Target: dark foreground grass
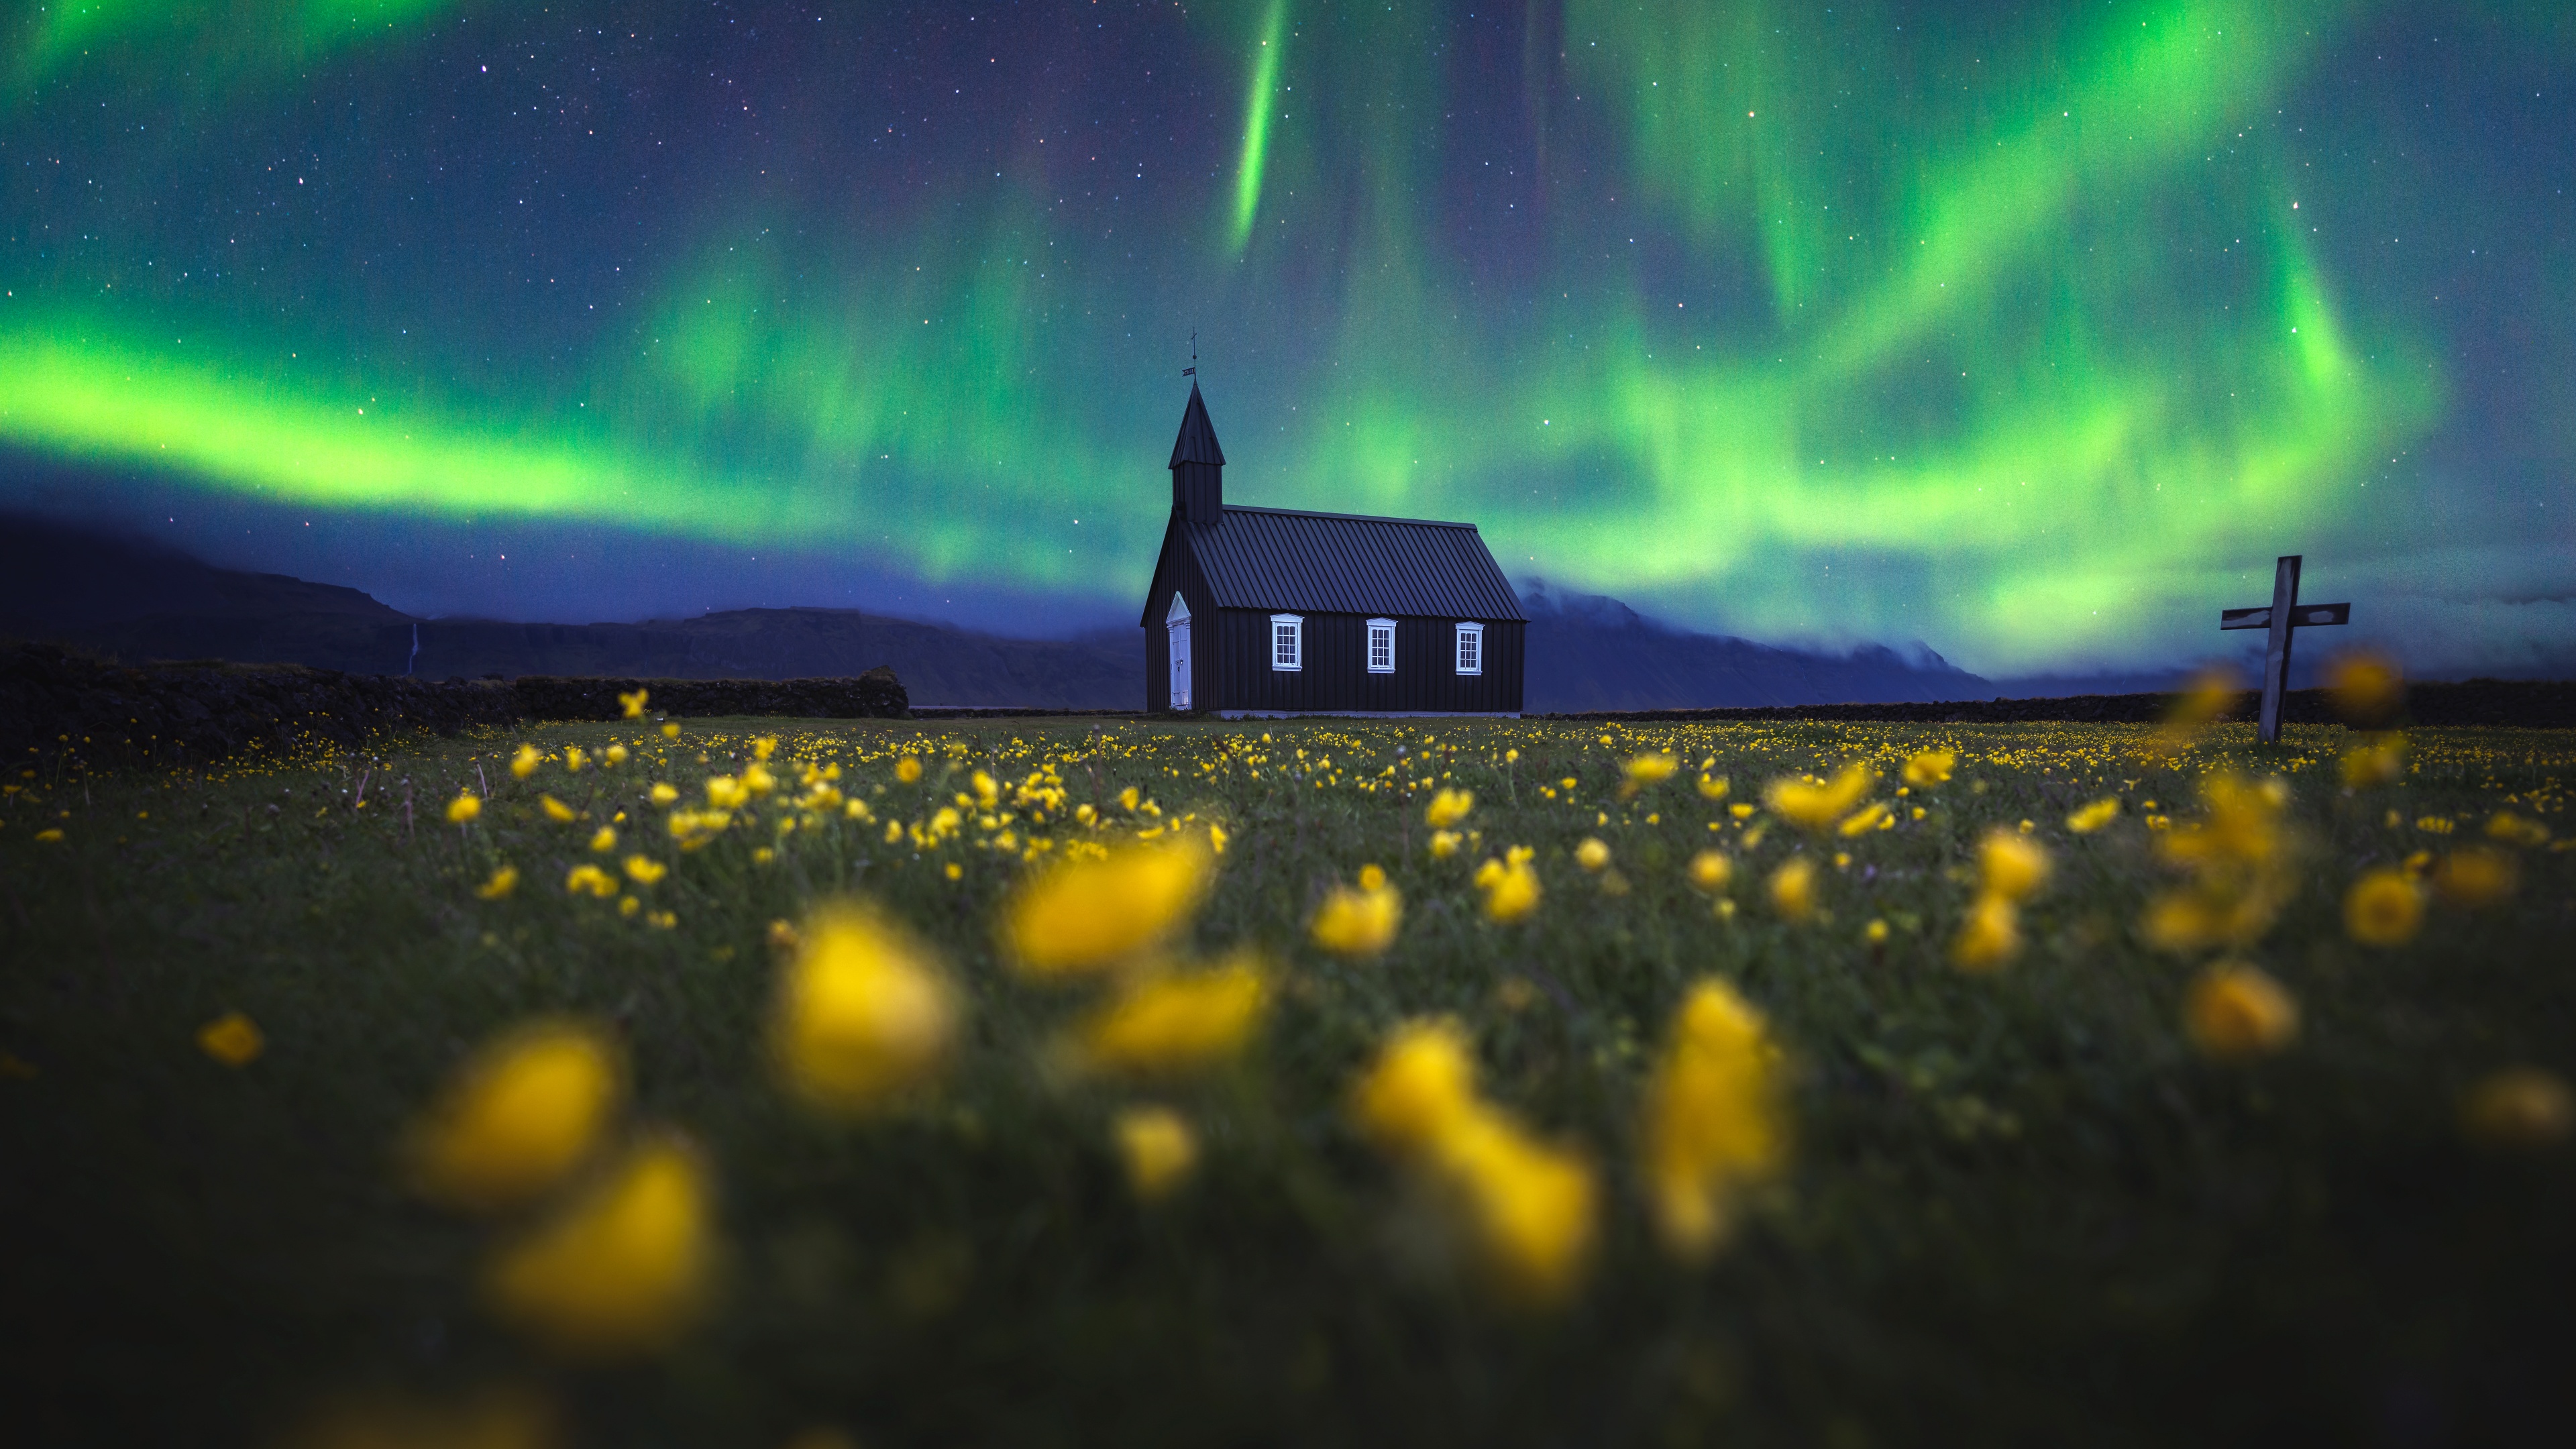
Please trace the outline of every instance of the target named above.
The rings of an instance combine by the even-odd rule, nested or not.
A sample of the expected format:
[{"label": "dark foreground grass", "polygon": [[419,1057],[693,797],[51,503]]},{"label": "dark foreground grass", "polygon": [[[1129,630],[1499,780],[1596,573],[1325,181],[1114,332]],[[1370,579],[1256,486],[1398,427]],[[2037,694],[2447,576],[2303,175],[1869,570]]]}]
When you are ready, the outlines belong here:
[{"label": "dark foreground grass", "polygon": [[[0,1227],[7,1245],[10,1443],[273,1442],[333,1396],[378,1391],[437,1401],[509,1385],[553,1404],[572,1443],[777,1445],[821,1425],[868,1443],[1279,1443],[2566,1442],[2576,1333],[2576,1167],[2566,1149],[2500,1154],[2462,1140],[2461,1096],[2500,1067],[2576,1072],[2576,855],[2524,844],[2518,895],[2481,913],[2435,911],[2411,945],[2374,951],[2346,939],[2339,902],[2362,869],[2470,842],[2499,808],[2566,830],[2566,733],[2426,731],[2403,784],[2346,792],[2334,767],[2343,731],[2299,728],[2278,752],[2224,731],[2169,766],[2129,727],[1718,725],[1641,731],[1503,722],[1209,726],[723,722],[534,730],[539,747],[630,745],[624,765],[511,780],[513,737],[440,741],[188,777],[14,778],[0,821]],[[714,1163],[728,1256],[721,1304],[667,1357],[614,1370],[555,1366],[478,1311],[473,1277],[492,1236],[405,1197],[388,1166],[400,1130],[471,1047],[528,1016],[572,1012],[609,1022],[631,1051],[638,1121],[678,1126]],[[1235,1072],[1175,1095],[1208,1144],[1198,1179],[1157,1209],[1134,1204],[1108,1144],[1108,1114],[1139,1097],[1051,1080],[1039,1049],[1075,1004],[998,966],[992,923],[1032,841],[1086,838],[1074,805],[1094,804],[1114,832],[1220,824],[1230,837],[1198,946],[1260,945],[1281,982],[1261,1047]],[[1341,1115],[1347,1083],[1391,1024],[1438,1011],[1472,1027],[1494,1096],[1598,1163],[1606,1191],[1601,1247],[1583,1291],[1553,1312],[1505,1312],[1398,1251],[1401,1192]],[[774,968],[769,925],[836,891],[872,895],[937,945],[970,989],[970,1040],[937,1096],[869,1125],[817,1120],[778,1093],[758,1045]],[[1763,1009],[1797,1061],[1795,1167],[1710,1267],[1661,1257],[1636,1206],[1631,1145],[1640,1084],[1680,993],[1714,972]],[[2245,1066],[2204,1061],[2180,1029],[2190,961],[2148,951],[2135,926],[2166,872],[2146,816],[2192,817],[2199,775],[2221,765],[2286,777],[2304,844],[2298,897],[2251,955],[2299,998],[2305,1031],[2289,1052]],[[1946,964],[1979,836],[2026,819],[2057,860],[2017,964],[1982,978]],[[1825,841],[1730,812],[1769,778],[1876,760],[1897,826]],[[736,770],[766,733],[785,787],[702,849],[677,852],[643,789]],[[1374,964],[1337,963],[1302,933],[1324,888],[1382,863],[1408,903],[1397,946]],[[1068,796],[1049,820],[976,818],[935,850],[884,842],[883,821],[923,822],[982,768],[1010,787],[1051,764]],[[622,845],[674,864],[631,913],[562,886],[618,812]],[[1487,923],[1468,880],[1478,859],[1528,844],[1548,892],[1530,923]],[[1431,859],[1422,781],[1475,789],[1474,846]],[[1783,922],[1760,882],[1794,851],[1822,858],[1822,917]],[[777,833],[809,760],[870,809]],[[257,1020],[268,1051],[237,1070],[198,1051],[197,1028],[231,1009]],[[1684,862],[1714,841],[1738,861],[1730,919],[1685,883]],[[1926,745],[1959,752],[1955,779],[1897,800],[1894,767]],[[1619,762],[1658,747],[1681,754],[1682,774],[1623,803]],[[2105,831],[2071,835],[2066,814],[2108,793],[2127,807]],[[440,813],[461,785],[491,799],[470,829]],[[1616,883],[1573,862],[1588,835],[1611,846]],[[508,900],[472,890],[505,860],[526,876]],[[1711,802],[1692,783],[1702,758],[1735,789]],[[903,753],[930,763],[921,785],[895,782]],[[541,792],[587,816],[549,821]]]}]

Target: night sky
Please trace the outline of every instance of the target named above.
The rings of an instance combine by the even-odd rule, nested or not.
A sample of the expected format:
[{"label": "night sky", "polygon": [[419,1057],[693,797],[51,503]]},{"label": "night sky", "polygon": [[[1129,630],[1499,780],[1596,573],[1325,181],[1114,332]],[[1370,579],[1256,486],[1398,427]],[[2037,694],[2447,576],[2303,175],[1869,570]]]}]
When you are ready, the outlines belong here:
[{"label": "night sky", "polygon": [[1989,675],[2169,664],[2219,651],[2218,608],[2267,602],[2273,555],[2306,553],[2309,597],[2354,601],[2356,628],[2426,672],[2568,667],[2576,653],[2576,6],[2534,3],[1564,3],[492,4],[410,0],[54,0],[8,6],[0,68],[0,504],[141,527],[212,559],[356,585],[408,610],[583,620],[791,603],[874,606],[1033,633],[1134,621],[1161,529],[1193,335],[1235,502],[1477,521],[1509,574],[1612,595],[1679,622],[1786,642],[1913,641]]}]

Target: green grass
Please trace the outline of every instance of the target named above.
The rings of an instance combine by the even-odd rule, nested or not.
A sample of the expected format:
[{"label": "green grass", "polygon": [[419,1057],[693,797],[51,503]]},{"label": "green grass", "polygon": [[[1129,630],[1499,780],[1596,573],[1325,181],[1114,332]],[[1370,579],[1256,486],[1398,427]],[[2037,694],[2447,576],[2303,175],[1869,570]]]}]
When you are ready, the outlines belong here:
[{"label": "green grass", "polygon": [[[623,767],[509,778],[517,736],[418,741],[190,776],[13,777],[0,822],[0,1227],[8,1238],[12,1442],[267,1442],[332,1394],[534,1385],[578,1442],[780,1444],[805,1426],[838,1425],[866,1444],[1261,1442],[1725,1443],[2515,1441],[2571,1410],[2563,1350],[2576,1335],[2576,1153],[2477,1150],[2457,1125],[2471,1083],[2512,1064],[2576,1076],[2576,854],[2521,847],[2519,894],[2480,913],[2436,909],[2411,945],[2365,950],[2344,936],[2340,898],[2362,869],[2471,843],[2500,808],[2569,834],[2563,789],[2576,739],[2553,731],[2420,731],[2403,784],[2347,793],[2335,768],[2342,730],[2296,728],[2278,751],[2224,728],[2170,766],[2131,727],[1834,725],[1607,727],[1488,721],[1208,725],[733,721],[533,729],[540,748],[634,746]],[[1012,783],[1047,761],[1120,832],[1179,819],[1231,833],[1197,947],[1261,946],[1280,984],[1260,1046],[1236,1071],[1173,1095],[1207,1139],[1199,1177],[1157,1209],[1130,1200],[1105,1125],[1137,1093],[1062,1085],[1038,1057],[1081,998],[1018,983],[995,958],[996,907],[1027,867],[978,828],[922,856],[855,821],[774,834],[786,790],[700,851],[676,852],[640,789],[667,778],[688,794],[774,732],[779,759],[833,761],[878,819],[919,820],[981,767]],[[615,1370],[554,1366],[479,1312],[472,1285],[491,1233],[407,1198],[388,1165],[401,1129],[472,1047],[527,1016],[572,1012],[609,1022],[632,1054],[636,1120],[684,1129],[713,1162],[729,1262],[721,1304],[667,1357]],[[1472,1028],[1492,1095],[1602,1170],[1602,1242],[1583,1291],[1553,1312],[1510,1312],[1407,1264],[1399,1183],[1342,1117],[1349,1080],[1396,1021],[1443,1011]],[[778,1092],[759,1049],[774,967],[769,926],[838,891],[873,896],[939,948],[972,999],[969,1039],[937,1095],[871,1124],[817,1119]],[[1659,1254],[1632,1185],[1635,1104],[1672,1006],[1712,972],[1760,1006],[1795,1059],[1795,1165],[1713,1264],[1685,1270]],[[2182,992],[2201,962],[2150,952],[2134,927],[2170,874],[2142,817],[2192,818],[2200,772],[2223,764],[2291,781],[2303,887],[2251,956],[2291,989],[2305,1020],[2295,1047],[2250,1065],[2205,1061],[2181,1031]],[[1981,834],[2028,818],[2057,861],[2015,965],[1979,978],[1946,964]],[[1898,828],[1825,842],[1727,812],[1774,777],[1876,760]],[[1373,964],[1334,961],[1302,933],[1324,889],[1382,863],[1408,906],[1396,948]],[[600,822],[623,810],[624,844],[675,864],[635,916],[561,888]],[[1509,844],[1534,846],[1547,896],[1530,923],[1483,921],[1469,874]],[[1433,861],[1417,794],[1385,776],[1472,787],[1480,847]],[[1760,883],[1794,850],[1824,855],[1826,919],[1780,921]],[[258,1021],[267,1053],[236,1071],[198,1052],[196,1029],[229,1009]],[[1684,863],[1714,841],[1738,858],[1730,920],[1685,883]],[[1895,801],[1893,768],[1931,744],[1960,752],[1955,780]],[[1652,747],[1681,754],[1682,775],[1622,803],[1619,762]],[[2108,830],[2075,837],[2064,816],[2106,793],[2128,807]],[[1585,836],[1608,841],[1625,895],[1573,863]],[[443,802],[488,781],[492,801],[470,829],[445,824]],[[506,901],[472,891],[503,860],[527,877]],[[1735,789],[1713,804],[1691,785],[1703,756]],[[919,787],[894,783],[893,759],[917,750],[932,767]],[[1080,824],[1019,820],[1015,837],[1082,838]],[[571,826],[543,818],[540,790],[589,814]],[[1116,798],[1132,784],[1163,813],[1130,818]]]}]

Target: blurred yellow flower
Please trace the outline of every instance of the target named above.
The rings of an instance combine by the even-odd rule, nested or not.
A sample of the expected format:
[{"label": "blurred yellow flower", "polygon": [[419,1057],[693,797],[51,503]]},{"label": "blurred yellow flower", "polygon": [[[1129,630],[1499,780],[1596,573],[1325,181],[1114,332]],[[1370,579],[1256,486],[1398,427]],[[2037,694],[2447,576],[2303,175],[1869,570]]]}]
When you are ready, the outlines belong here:
[{"label": "blurred yellow flower", "polygon": [[2342,781],[2349,789],[2364,789],[2393,782],[2403,777],[2405,762],[2405,741],[2401,735],[2370,736],[2343,755],[2341,762]]},{"label": "blurred yellow flower", "polygon": [[630,720],[641,718],[645,711],[649,696],[649,690],[639,689],[632,692],[621,692],[618,697],[623,713],[623,717]]},{"label": "blurred yellow flower", "polygon": [[516,778],[525,780],[538,769],[546,757],[531,744],[523,742],[510,763],[511,774]]},{"label": "blurred yellow flower", "polygon": [[567,773],[578,773],[586,764],[588,757],[584,751],[577,746],[567,745],[563,752],[563,759]]},{"label": "blurred yellow flower", "polygon": [[2395,947],[2411,941],[2421,928],[2424,912],[2423,893],[2414,879],[2402,869],[2384,867],[2367,872],[2357,879],[2345,897],[2343,912],[2347,934],[2358,943],[2375,947]]},{"label": "blurred yellow flower", "polygon": [[2484,1147],[2527,1151],[2553,1148],[2565,1143],[2576,1128],[2576,1100],[2565,1081],[2547,1070],[2526,1067],[2501,1070],[2481,1080],[2469,1093],[2462,1107],[2462,1127],[2471,1140]]},{"label": "blurred yellow flower", "polygon": [[258,1026],[244,1013],[233,1010],[207,1023],[197,1033],[197,1044],[206,1056],[227,1067],[240,1068],[257,1059],[264,1052],[265,1038]]},{"label": "blurred yellow flower", "polygon": [[719,810],[729,810],[739,808],[748,802],[750,793],[741,781],[730,775],[716,775],[707,779],[704,788],[710,806]]},{"label": "blurred yellow flower", "polygon": [[917,783],[922,775],[923,768],[920,760],[913,756],[904,756],[896,765],[895,774],[898,781],[907,784]]},{"label": "blurred yellow flower", "polygon": [[2044,884],[2050,871],[2050,860],[2043,846],[2018,834],[1998,829],[1989,833],[1980,844],[1980,871],[1983,891],[2016,902],[2027,898]]},{"label": "blurred yellow flower", "polygon": [[1579,1280],[1594,1240],[1598,1190],[1590,1168],[1571,1152],[1536,1141],[1500,1113],[1480,1106],[1431,1143],[1421,1164],[1435,1195],[1470,1236],[1475,1254],[1502,1297],[1537,1306],[1564,1300]]},{"label": "blurred yellow flower", "polygon": [[447,805],[445,814],[449,822],[461,825],[474,821],[481,814],[482,801],[468,790],[461,793]]},{"label": "blurred yellow flower", "polygon": [[2434,865],[2429,881],[2436,896],[2446,905],[2459,909],[2480,909],[2500,903],[2515,893],[2519,884],[2519,867],[2513,857],[2487,847],[2471,846],[2447,854]]},{"label": "blurred yellow flower", "polygon": [[2090,803],[2071,813],[2066,819],[2067,829],[2078,834],[2088,834],[2100,830],[2116,819],[2121,812],[2121,804],[2117,796],[2107,796]]},{"label": "blurred yellow flower", "polygon": [[630,757],[630,753],[623,743],[612,743],[603,753],[604,760],[611,766],[623,765]]},{"label": "blurred yellow flower", "polygon": [[2207,1055],[2218,1060],[2239,1060],[2277,1052],[2291,1043],[2299,1032],[2299,1015],[2295,1001],[2276,980],[2252,965],[2222,963],[2206,970],[2190,987],[2185,1004],[2185,1025],[2192,1040]]},{"label": "blurred yellow flower", "polygon": [[660,733],[667,739],[676,739],[681,732],[681,725],[676,721],[666,721],[660,727]]},{"label": "blurred yellow flower", "polygon": [[1470,813],[1475,803],[1475,797],[1472,791],[1443,788],[1436,793],[1426,809],[1425,816],[1427,823],[1436,829],[1444,829],[1458,823]]},{"label": "blurred yellow flower", "polygon": [[1785,1126],[1780,1084],[1781,1054],[1769,1038],[1762,1017],[1723,982],[1710,977],[1694,986],[1674,1016],[1668,1045],[1647,1088],[1640,1145],[1648,1204],[1667,1250],[1690,1262],[1704,1259],[1726,1234],[1734,1196],[1742,1185],[1774,1174],[1785,1155]]},{"label": "blurred yellow flower", "polygon": [[1730,781],[1725,777],[1713,777],[1704,771],[1699,775],[1696,785],[1699,794],[1704,798],[1712,801],[1724,799],[1730,791]]},{"label": "blurred yellow flower", "polygon": [[487,900],[505,899],[513,893],[521,876],[516,866],[505,864],[496,868],[483,884],[475,889],[479,898]]},{"label": "blurred yellow flower", "polygon": [[1144,1106],[1121,1110],[1114,1122],[1114,1133],[1132,1192],[1140,1202],[1158,1202],[1187,1180],[1197,1163],[1197,1136],[1185,1118],[1165,1106]]},{"label": "blurred yellow flower", "polygon": [[1789,859],[1770,878],[1768,889],[1774,908],[1784,919],[1802,923],[1814,914],[1816,906],[1815,862],[1803,854]]},{"label": "blurred yellow flower", "polygon": [[590,851],[603,854],[611,852],[616,848],[618,837],[613,827],[603,825],[596,831],[589,844]]},{"label": "blurred yellow flower", "polygon": [[1096,859],[1061,859],[1024,882],[1005,909],[1001,935],[1008,956],[1022,975],[1042,979],[1065,978],[1110,970],[1158,948],[1185,927],[1213,884],[1211,854],[1192,836],[1180,836],[1163,843],[1121,846]]},{"label": "blurred yellow flower", "polygon": [[866,1111],[927,1078],[942,1065],[962,1015],[955,994],[927,950],[871,907],[836,902],[817,909],[795,934],[794,954],[782,970],[770,1030],[770,1047],[777,1066],[790,1089],[814,1105],[847,1112]]},{"label": "blurred yellow flower", "polygon": [[756,762],[745,767],[740,778],[740,787],[747,797],[765,796],[773,791],[777,784],[776,777],[762,764]]},{"label": "blurred yellow flower", "polygon": [[1218,855],[1222,855],[1225,851],[1230,838],[1229,833],[1220,825],[1211,822],[1208,828],[1211,850]]},{"label": "blurred yellow flower", "polygon": [[1352,1116],[1364,1134],[1384,1150],[1401,1155],[1418,1152],[1475,1108],[1475,1066],[1463,1028],[1454,1019],[1443,1017],[1407,1021],[1383,1045],[1374,1066],[1357,1083],[1352,1095]]},{"label": "blurred yellow flower", "polygon": [[590,1157],[624,1098],[621,1056],[605,1031],[583,1022],[557,1020],[534,1023],[514,1030],[482,1049],[455,1074],[433,1105],[408,1131],[402,1154],[408,1180],[423,1197],[452,1208],[482,1213],[521,1205],[554,1188]]},{"label": "blurred yellow flower", "polygon": [[1310,938],[1323,949],[1345,957],[1372,957],[1385,951],[1396,936],[1402,917],[1401,897],[1376,866],[1365,867],[1359,888],[1336,885],[1319,907],[1310,924]]},{"label": "blurred yellow flower", "polygon": [[1821,831],[1833,824],[1860,802],[1877,778],[1863,762],[1852,762],[1827,784],[1790,776],[1775,780],[1765,789],[1765,803],[1777,814],[1806,829]]},{"label": "blurred yellow flower", "polygon": [[1499,923],[1509,923],[1523,919],[1535,910],[1542,896],[1541,884],[1524,848],[1515,847],[1504,860],[1487,859],[1479,868],[1472,882],[1486,894],[1483,909],[1488,918]]},{"label": "blurred yellow flower", "polygon": [[2149,941],[2162,949],[2183,952],[2223,945],[2248,946],[2267,932],[2295,893],[2300,879],[2292,867],[2297,844],[2283,818],[2289,798],[2286,782],[2275,778],[2253,783],[2225,770],[2205,776],[2200,787],[2207,813],[2201,819],[2156,832],[2158,853],[2169,863],[2186,868],[2194,878],[2186,888],[2165,893],[2152,903],[2141,928]]},{"label": "blurred yellow flower", "polygon": [[1625,771],[1628,779],[1640,785],[1649,786],[1660,783],[1672,777],[1679,769],[1679,759],[1668,753],[1649,753],[1635,756],[1626,762]]},{"label": "blurred yellow flower", "polygon": [[1733,871],[1732,861],[1725,854],[1714,850],[1704,850],[1695,854],[1688,867],[1688,878],[1695,889],[1711,893],[1724,889],[1730,882]]},{"label": "blurred yellow flower", "polygon": [[2325,682],[2338,712],[2347,723],[2362,728],[2379,728],[2388,722],[2403,705],[2405,688],[2402,670],[2393,659],[2367,652],[2347,654],[2329,664]]},{"label": "blurred yellow flower", "polygon": [[565,888],[568,893],[577,894],[587,891],[598,898],[605,899],[615,895],[618,888],[613,877],[595,865],[583,864],[572,868],[568,873]]},{"label": "blurred yellow flower", "polygon": [[47,828],[36,833],[33,839],[41,843],[57,843],[64,839],[64,831],[59,828]]},{"label": "blurred yellow flower", "polygon": [[756,762],[765,762],[772,758],[776,750],[778,742],[775,736],[763,736],[752,740],[753,757]]},{"label": "blurred yellow flower", "polygon": [[1837,827],[1839,834],[1846,837],[1856,837],[1869,831],[1892,828],[1894,817],[1893,809],[1886,802],[1873,802],[1842,820]]},{"label": "blurred yellow flower", "polygon": [[2485,826],[2485,834],[2493,839],[2524,847],[2537,847],[2547,843],[2551,837],[2551,831],[2544,823],[2508,811],[2495,812]]},{"label": "blurred yellow flower", "polygon": [[1600,871],[1610,863],[1611,853],[1608,846],[1598,838],[1586,838],[1576,848],[1575,859],[1582,868],[1589,871]]},{"label": "blurred yellow flower", "polygon": [[543,812],[549,819],[557,823],[568,823],[577,819],[579,812],[563,802],[550,795],[542,795],[540,799],[540,805]]},{"label": "blurred yellow flower", "polygon": [[700,1314],[712,1287],[715,1253],[710,1184],[699,1154],[677,1139],[665,1137],[641,1142],[613,1172],[571,1202],[561,1214],[498,1254],[484,1277],[484,1298],[499,1318],[565,1354],[589,1359],[627,1356],[667,1347]]},{"label": "blurred yellow flower", "polygon": [[659,806],[669,806],[679,799],[679,790],[666,782],[660,782],[653,785],[649,793],[649,797],[652,803]]},{"label": "blurred yellow flower", "polygon": [[1952,943],[1950,953],[1953,964],[1965,972],[1984,972],[1999,968],[2018,956],[2023,944],[2018,921],[2018,908],[2010,897],[1990,891],[1980,893],[1971,904],[1967,918]]},{"label": "blurred yellow flower", "polygon": [[641,854],[627,856],[623,866],[628,877],[640,885],[650,886],[656,884],[668,874],[668,866]]},{"label": "blurred yellow flower", "polygon": [[1462,842],[1463,837],[1455,831],[1440,830],[1433,833],[1429,842],[1429,853],[1436,859],[1447,859],[1454,855]]},{"label": "blurred yellow flower", "polygon": [[1248,960],[1240,960],[1212,971],[1191,975],[1154,976],[1134,981],[1081,1024],[1075,1035],[1074,1058],[1079,1066],[1095,1072],[1136,1076],[1174,1075],[1204,1071],[1237,1054],[1258,1024],[1268,998],[1261,972]]},{"label": "blurred yellow flower", "polygon": [[1955,770],[1956,758],[1955,752],[1944,750],[1926,750],[1911,755],[1904,766],[1903,777],[1909,788],[1927,788],[1950,781]]}]

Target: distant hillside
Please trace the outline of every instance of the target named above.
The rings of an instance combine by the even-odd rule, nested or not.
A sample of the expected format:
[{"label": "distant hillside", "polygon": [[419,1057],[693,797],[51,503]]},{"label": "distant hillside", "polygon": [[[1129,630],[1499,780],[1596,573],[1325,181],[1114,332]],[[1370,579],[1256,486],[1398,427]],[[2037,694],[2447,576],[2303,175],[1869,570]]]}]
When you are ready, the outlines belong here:
[{"label": "distant hillside", "polygon": [[1606,596],[1565,594],[1536,579],[1524,585],[1522,608],[1529,617],[1526,709],[1533,712],[1733,707],[1961,700],[1993,693],[1987,680],[1961,671],[1922,645],[1905,655],[1882,646],[1865,646],[1845,656],[1770,647],[1733,637],[1688,632],[1657,622]]},{"label": "distant hillside", "polygon": [[[918,705],[1138,709],[1143,701],[1144,632],[1118,629],[1070,640],[1024,640],[845,609],[765,607],[638,623],[549,624],[466,619],[415,619],[351,588],[216,568],[159,545],[105,536],[40,518],[0,516],[0,636],[65,642],[125,659],[224,659],[435,679],[531,675],[773,679],[853,676],[889,665]],[[1837,656],[1670,628],[1604,595],[1570,595],[1530,580],[1521,601],[1529,617],[1526,709],[1533,712],[1770,706],[1975,699],[1998,691],[1919,645],[1906,654],[1875,645]]]}]

